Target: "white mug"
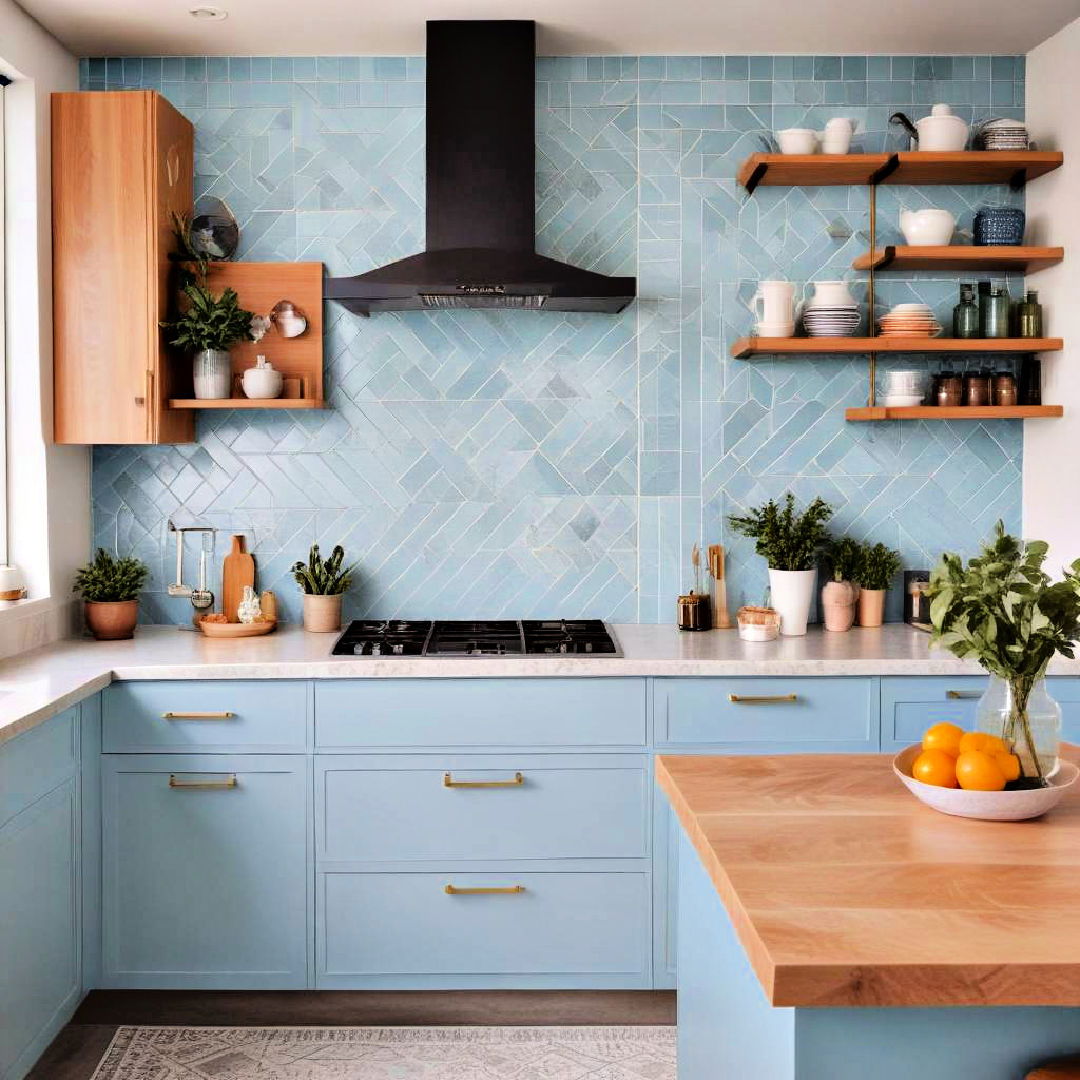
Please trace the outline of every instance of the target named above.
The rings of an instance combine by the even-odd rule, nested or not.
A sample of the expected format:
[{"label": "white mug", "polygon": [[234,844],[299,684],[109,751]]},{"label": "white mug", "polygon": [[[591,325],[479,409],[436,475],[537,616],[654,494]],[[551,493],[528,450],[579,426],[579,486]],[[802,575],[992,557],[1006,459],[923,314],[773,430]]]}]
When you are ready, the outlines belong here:
[{"label": "white mug", "polygon": [[[791,282],[779,280],[759,281],[758,289],[750,301],[758,323],[758,336],[790,336],[794,326],[794,309],[795,287]],[[788,326],[792,327],[791,331],[782,334],[776,331]],[[762,306],[759,311],[759,300]]]}]

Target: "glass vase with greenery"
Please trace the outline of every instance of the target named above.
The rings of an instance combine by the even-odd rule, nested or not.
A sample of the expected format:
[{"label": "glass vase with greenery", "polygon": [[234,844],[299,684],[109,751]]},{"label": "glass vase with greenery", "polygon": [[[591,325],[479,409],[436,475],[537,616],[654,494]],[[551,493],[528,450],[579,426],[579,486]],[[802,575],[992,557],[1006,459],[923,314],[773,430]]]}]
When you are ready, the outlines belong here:
[{"label": "glass vase with greenery", "polygon": [[[1049,546],[1043,541],[1025,542],[1007,533],[999,520],[993,538],[965,565],[960,555],[945,553],[930,577],[932,640],[961,658],[974,658],[991,676],[991,686],[981,708],[980,723],[987,727],[995,715],[995,731],[1020,759],[1023,780],[1041,786],[1056,768],[1061,714],[1045,692],[1044,674],[1051,659],[1059,654],[1072,659],[1080,628],[1080,559],[1074,562],[1060,581],[1052,581],[1043,568]],[[1032,712],[1038,702],[1038,722]]]}]

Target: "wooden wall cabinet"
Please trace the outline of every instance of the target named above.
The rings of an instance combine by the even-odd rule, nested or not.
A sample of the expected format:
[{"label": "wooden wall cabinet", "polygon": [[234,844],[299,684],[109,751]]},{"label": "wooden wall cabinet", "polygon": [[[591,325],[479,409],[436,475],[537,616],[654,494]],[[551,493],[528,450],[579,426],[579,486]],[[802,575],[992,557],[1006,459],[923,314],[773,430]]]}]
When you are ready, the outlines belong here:
[{"label": "wooden wall cabinet", "polygon": [[167,408],[172,392],[170,364],[160,324],[169,309],[173,211],[189,214],[193,201],[193,126],[162,97],[153,91],[57,93],[52,96],[53,244],[54,274],[54,436],[56,443],[148,444],[193,441],[194,413]]}]

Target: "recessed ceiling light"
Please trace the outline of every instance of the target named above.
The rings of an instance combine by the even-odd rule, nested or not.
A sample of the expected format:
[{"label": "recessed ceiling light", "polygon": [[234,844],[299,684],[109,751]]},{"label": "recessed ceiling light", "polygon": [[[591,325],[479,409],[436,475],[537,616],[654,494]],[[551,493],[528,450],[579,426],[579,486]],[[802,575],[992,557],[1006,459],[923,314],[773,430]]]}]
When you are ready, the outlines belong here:
[{"label": "recessed ceiling light", "polygon": [[211,21],[220,21],[228,18],[228,12],[221,8],[210,6],[200,6],[188,10],[189,14],[195,19]]}]

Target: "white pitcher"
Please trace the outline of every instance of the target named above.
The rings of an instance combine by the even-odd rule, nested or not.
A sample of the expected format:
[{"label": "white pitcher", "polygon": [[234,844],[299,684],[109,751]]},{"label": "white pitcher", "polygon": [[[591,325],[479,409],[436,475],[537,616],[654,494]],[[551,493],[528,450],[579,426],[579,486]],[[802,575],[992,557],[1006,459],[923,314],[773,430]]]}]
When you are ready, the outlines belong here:
[{"label": "white pitcher", "polygon": [[793,335],[795,319],[795,286],[792,282],[777,280],[759,281],[758,289],[750,301],[757,320],[757,336],[766,337],[788,337]]},{"label": "white pitcher", "polygon": [[847,285],[844,281],[818,281],[809,283],[809,288],[814,291],[805,304],[806,309],[825,307],[857,307],[857,302],[850,292]]}]

